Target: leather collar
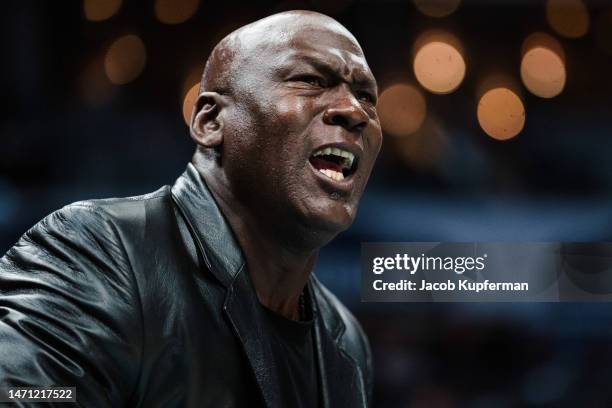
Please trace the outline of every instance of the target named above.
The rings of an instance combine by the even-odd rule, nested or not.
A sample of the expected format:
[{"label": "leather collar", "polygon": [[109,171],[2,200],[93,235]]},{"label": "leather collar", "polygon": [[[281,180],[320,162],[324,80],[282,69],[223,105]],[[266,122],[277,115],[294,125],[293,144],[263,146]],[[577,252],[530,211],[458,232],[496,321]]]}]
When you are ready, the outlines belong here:
[{"label": "leather collar", "polygon": [[232,231],[220,210],[211,193],[194,166],[190,162],[186,170],[177,180],[172,188],[172,197],[179,208],[186,222],[193,233],[203,257],[206,265],[211,272],[225,287],[229,287],[232,282],[245,263],[245,259]]}]

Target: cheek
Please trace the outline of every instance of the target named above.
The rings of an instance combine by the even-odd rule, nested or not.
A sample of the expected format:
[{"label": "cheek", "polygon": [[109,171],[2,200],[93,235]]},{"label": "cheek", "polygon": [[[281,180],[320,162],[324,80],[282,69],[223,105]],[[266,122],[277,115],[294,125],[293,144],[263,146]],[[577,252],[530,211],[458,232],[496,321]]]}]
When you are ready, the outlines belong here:
[{"label": "cheek", "polygon": [[304,159],[308,146],[308,133],[313,121],[314,106],[312,101],[302,97],[288,96],[281,96],[277,99],[269,101],[262,124],[263,128],[262,133],[266,139],[260,145],[266,145],[278,166],[278,173],[290,178],[297,177],[296,170],[305,164]]},{"label": "cheek", "polygon": [[368,174],[370,173],[373,167],[382,146],[382,142],[383,138],[380,126],[373,126],[371,130],[365,136],[365,140],[364,147],[366,150],[368,161],[367,165],[368,167]]},{"label": "cheek", "polygon": [[309,124],[312,119],[312,113],[314,109],[312,100],[307,98],[288,95],[286,96],[281,96],[274,100],[270,101],[269,110],[270,124],[274,124],[277,129],[281,134],[289,136],[291,134],[301,134]]},{"label": "cheek", "polygon": [[368,135],[368,139],[370,140],[370,143],[374,152],[374,158],[375,160],[382,146],[383,136],[381,127],[380,123],[377,118],[374,122],[373,120],[371,127],[372,127],[371,134]]},{"label": "cheek", "polygon": [[277,112],[279,116],[288,117],[297,117],[298,113],[304,111],[308,104],[304,98],[293,96],[286,96],[279,99],[274,107]]},{"label": "cheek", "polygon": [[227,166],[235,183],[240,183],[242,189],[256,191],[258,195],[270,195],[274,192],[278,193],[283,192],[282,196],[286,197],[293,189],[286,186],[298,183],[295,179],[298,165],[296,158],[302,156],[303,141],[300,136],[304,130],[304,126],[300,121],[300,112],[306,106],[297,99],[283,98],[275,102],[271,97],[269,100],[250,100],[239,108],[230,120],[230,137],[226,140]]}]

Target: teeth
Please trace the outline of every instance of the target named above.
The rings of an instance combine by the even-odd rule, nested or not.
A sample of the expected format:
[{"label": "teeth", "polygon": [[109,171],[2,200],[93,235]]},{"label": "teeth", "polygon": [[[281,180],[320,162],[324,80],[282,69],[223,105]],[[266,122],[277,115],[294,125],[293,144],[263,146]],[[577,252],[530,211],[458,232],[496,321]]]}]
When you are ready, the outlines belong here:
[{"label": "teeth", "polygon": [[321,169],[318,171],[324,174],[328,177],[333,179],[337,181],[342,181],[344,178],[343,174],[341,172],[337,172],[333,170],[329,169]]},{"label": "teeth", "polygon": [[327,155],[333,155],[344,158],[343,163],[343,169],[349,169],[352,167],[354,159],[354,155],[350,152],[337,148],[332,148],[328,147],[315,152],[314,156]]},{"label": "teeth", "polygon": [[342,151],[341,153],[343,158],[345,158],[343,167],[346,169],[350,169],[352,167],[354,159],[354,155],[351,153],[346,151]]}]

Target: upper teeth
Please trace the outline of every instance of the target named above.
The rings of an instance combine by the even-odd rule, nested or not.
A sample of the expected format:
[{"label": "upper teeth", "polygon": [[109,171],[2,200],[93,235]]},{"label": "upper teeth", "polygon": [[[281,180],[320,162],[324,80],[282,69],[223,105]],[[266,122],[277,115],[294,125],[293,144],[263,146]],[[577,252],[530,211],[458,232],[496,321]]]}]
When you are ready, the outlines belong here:
[{"label": "upper teeth", "polygon": [[338,156],[344,158],[343,163],[343,169],[349,169],[352,167],[354,159],[354,154],[345,150],[333,147],[326,147],[328,148],[321,149],[314,153],[314,156],[327,155],[333,155]]}]

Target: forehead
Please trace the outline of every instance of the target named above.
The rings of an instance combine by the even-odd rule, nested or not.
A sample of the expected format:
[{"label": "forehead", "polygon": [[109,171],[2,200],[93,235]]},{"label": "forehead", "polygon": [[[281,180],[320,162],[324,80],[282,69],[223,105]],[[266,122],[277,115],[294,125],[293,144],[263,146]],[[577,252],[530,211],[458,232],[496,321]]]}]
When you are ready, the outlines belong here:
[{"label": "forehead", "polygon": [[309,57],[313,59],[328,60],[353,65],[362,69],[370,71],[360,46],[351,38],[345,35],[341,32],[328,31],[320,28],[313,28],[311,29],[298,32],[286,41],[282,41],[274,48],[279,55],[301,57]]},{"label": "forehead", "polygon": [[261,68],[282,69],[297,63],[309,63],[313,65],[324,65],[342,73],[346,71],[370,81],[375,82],[361,48],[352,35],[345,28],[334,22],[328,23],[318,21],[308,24],[303,23],[294,26],[272,27],[254,34],[242,45],[248,45],[250,59],[256,59]]}]

